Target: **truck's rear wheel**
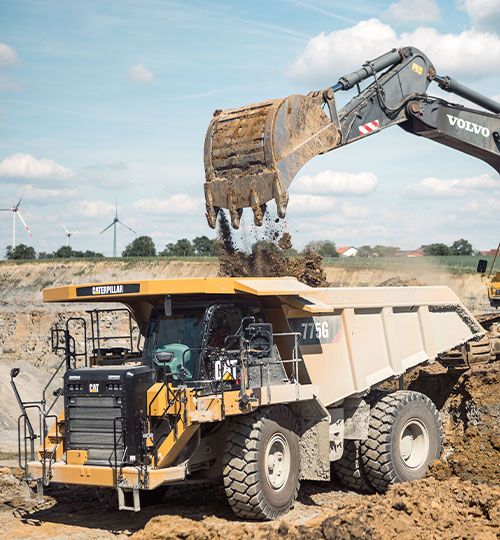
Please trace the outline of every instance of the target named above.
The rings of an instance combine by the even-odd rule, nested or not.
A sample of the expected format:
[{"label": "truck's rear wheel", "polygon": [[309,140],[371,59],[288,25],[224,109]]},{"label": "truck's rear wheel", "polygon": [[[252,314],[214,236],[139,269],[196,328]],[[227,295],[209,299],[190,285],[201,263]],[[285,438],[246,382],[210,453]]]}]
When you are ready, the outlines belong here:
[{"label": "truck's rear wheel", "polygon": [[254,519],[275,519],[288,512],[296,498],[299,486],[300,459],[298,430],[294,418],[289,409],[280,405],[233,418],[228,427],[224,464],[224,484],[227,497],[234,512],[240,517]]},{"label": "truck's rear wheel", "polygon": [[385,491],[390,484],[418,479],[424,476],[431,461],[440,457],[442,449],[443,435],[442,424],[437,410],[433,402],[426,396],[418,392],[400,391],[382,396],[372,405],[368,438],[360,443],[361,454],[365,472],[370,483],[377,491]]},{"label": "truck's rear wheel", "polygon": [[338,478],[345,487],[349,489],[367,493],[374,491],[368,480],[363,466],[360,448],[360,442],[356,440],[344,440],[344,449],[342,457],[333,464],[335,472]]}]

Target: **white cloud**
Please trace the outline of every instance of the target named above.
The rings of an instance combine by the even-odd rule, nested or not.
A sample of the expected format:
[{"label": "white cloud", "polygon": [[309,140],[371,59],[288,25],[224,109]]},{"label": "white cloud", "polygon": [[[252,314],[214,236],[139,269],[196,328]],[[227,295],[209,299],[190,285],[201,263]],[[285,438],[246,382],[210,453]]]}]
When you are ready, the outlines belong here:
[{"label": "white cloud", "polygon": [[309,40],[304,51],[293,63],[288,71],[288,75],[298,82],[305,83],[312,87],[318,84],[322,86],[335,83],[338,77],[359,67],[367,60],[367,56],[375,57],[393,48],[397,40],[396,32],[388,25],[376,19],[361,21],[356,25],[332,32],[328,35],[323,32]]},{"label": "white cloud", "polygon": [[0,177],[35,179],[48,179],[65,180],[71,178],[75,173],[71,169],[59,164],[52,160],[46,158],[38,159],[33,156],[28,154],[17,153],[4,159],[0,164]]},{"label": "white cloud", "polygon": [[500,182],[493,179],[489,174],[484,174],[479,176],[466,178],[454,179],[442,179],[434,177],[423,178],[420,182],[407,185],[403,192],[405,195],[410,196],[427,198],[454,197],[463,197],[469,193],[467,192],[500,187]]},{"label": "white cloud", "polygon": [[396,47],[410,45],[417,47],[427,55],[439,73],[457,77],[478,78],[492,75],[495,67],[500,64],[500,37],[494,34],[481,32],[474,29],[465,30],[459,34],[442,34],[433,28],[420,27],[412,32],[398,35],[392,27],[375,18],[358,22],[354,26],[331,32],[330,34],[321,33],[310,40],[305,49],[292,64],[287,73],[296,82],[306,84],[310,87],[319,87],[333,84],[341,76],[359,68],[369,58],[374,58]]},{"label": "white cloud", "polygon": [[391,4],[390,5],[386,12],[383,13],[382,17],[397,22],[431,22],[438,21],[440,17],[439,7],[436,0],[400,0]]},{"label": "white cloud", "polygon": [[494,96],[492,96],[492,99],[495,100],[500,103],[500,94]]},{"label": "white cloud", "polygon": [[154,77],[153,73],[146,68],[143,64],[139,64],[131,67],[127,72],[129,79],[136,83],[143,84],[148,84],[152,81]]},{"label": "white cloud", "polygon": [[304,194],[290,194],[290,198],[287,210],[288,213],[301,214],[313,212],[316,213],[332,210],[336,207],[336,200],[327,196]]},{"label": "white cloud", "polygon": [[457,4],[461,10],[465,11],[469,16],[473,26],[478,28],[492,31],[498,33],[500,26],[500,2],[497,0],[458,0]]},{"label": "white cloud", "polygon": [[468,202],[465,206],[461,207],[459,211],[463,214],[469,216],[472,214],[476,214],[480,216],[484,216],[486,214],[494,213],[498,215],[498,213],[500,210],[500,201],[499,199],[487,197],[483,200],[474,199]]},{"label": "white cloud", "polygon": [[417,28],[414,32],[401,35],[402,42],[411,43],[420,48],[432,61],[438,73],[455,77],[478,78],[491,76],[496,73],[494,66],[500,65],[500,37],[490,33],[484,33],[473,29],[464,31],[459,34],[440,34],[435,28]]},{"label": "white cloud", "polygon": [[106,201],[96,200],[98,201],[88,201],[84,200],[79,203],[76,210],[76,213],[81,216],[89,218],[106,217],[114,214],[115,210],[115,206],[111,204]]},{"label": "white cloud", "polygon": [[11,66],[17,63],[18,59],[18,56],[15,50],[11,47],[3,43],[0,43],[0,69]]},{"label": "white cloud", "polygon": [[342,210],[343,214],[346,218],[353,219],[359,219],[368,217],[371,213],[370,209],[355,205],[348,202],[342,203]]},{"label": "white cloud", "polygon": [[140,199],[133,203],[134,210],[144,212],[146,215],[151,214],[161,215],[167,218],[172,215],[189,215],[189,213],[195,214],[201,211],[204,206],[204,199],[192,197],[186,194],[177,194],[165,199],[150,198]]},{"label": "white cloud", "polygon": [[378,182],[376,175],[370,172],[353,173],[324,170],[313,176],[303,175],[293,182],[293,191],[300,193],[325,194],[356,194],[361,195],[373,192]]},{"label": "white cloud", "polygon": [[40,188],[29,185],[24,189],[24,199],[35,201],[39,204],[57,204],[64,203],[75,198],[77,194],[77,189],[52,189]]}]

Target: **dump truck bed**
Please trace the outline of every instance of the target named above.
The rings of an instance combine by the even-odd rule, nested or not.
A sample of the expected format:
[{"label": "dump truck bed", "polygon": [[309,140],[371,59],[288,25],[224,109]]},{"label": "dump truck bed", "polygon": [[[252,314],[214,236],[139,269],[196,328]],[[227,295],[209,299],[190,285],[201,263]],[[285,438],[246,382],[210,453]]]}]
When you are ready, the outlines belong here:
[{"label": "dump truck bed", "polygon": [[[121,282],[67,286],[44,290],[44,300],[50,302],[107,302],[114,301],[126,304],[139,324],[146,322],[153,307],[162,305],[166,296],[170,295],[180,306],[183,301],[206,301],[218,297],[252,299],[260,303],[276,334],[293,332],[297,334],[300,360],[297,384],[314,385],[321,401],[327,407],[347,397],[365,392],[384,381],[399,376],[415,366],[436,360],[442,354],[470,340],[478,340],[486,333],[449,287],[369,287],[347,288],[312,288],[291,278],[199,278],[193,279],[140,280],[134,282]],[[293,341],[289,337],[276,335],[275,340],[283,360],[293,358]],[[283,389],[277,388],[273,391],[283,393]]]}]

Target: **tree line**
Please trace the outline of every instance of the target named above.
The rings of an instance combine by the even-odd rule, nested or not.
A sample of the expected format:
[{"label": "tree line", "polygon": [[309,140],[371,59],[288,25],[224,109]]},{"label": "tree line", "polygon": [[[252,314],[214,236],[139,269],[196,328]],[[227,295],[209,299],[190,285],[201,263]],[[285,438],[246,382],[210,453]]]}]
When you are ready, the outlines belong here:
[{"label": "tree line", "polygon": [[[180,239],[175,242],[166,244],[165,248],[158,252],[152,238],[148,236],[139,236],[126,246],[122,253],[122,257],[180,257],[195,256],[204,257],[208,256],[217,257],[222,244],[216,239],[211,239],[204,235],[196,237],[191,241],[185,238]],[[42,251],[37,254],[34,248],[20,243],[13,249],[11,245],[6,247],[6,259],[12,260],[79,258],[103,258],[103,254],[89,250],[83,251],[74,250],[71,246],[63,246],[51,253]],[[474,255],[478,254],[470,242],[464,239],[458,239],[449,246],[442,243],[435,243],[422,246],[425,255],[440,256],[463,255]],[[365,245],[359,248],[357,257],[388,257],[397,256],[400,251],[399,247],[378,245],[373,246]],[[309,241],[302,252],[313,251],[324,257],[339,257],[335,242],[330,240]],[[262,240],[255,243],[253,247],[260,247],[265,249],[273,244]],[[285,251],[288,256],[299,255],[298,251],[292,248]]]}]

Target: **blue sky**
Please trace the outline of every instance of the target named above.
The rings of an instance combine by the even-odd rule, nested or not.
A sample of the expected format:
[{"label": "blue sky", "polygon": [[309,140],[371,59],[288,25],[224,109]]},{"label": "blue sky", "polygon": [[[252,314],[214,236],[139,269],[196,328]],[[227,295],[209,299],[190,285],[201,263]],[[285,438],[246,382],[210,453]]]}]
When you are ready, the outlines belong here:
[{"label": "blue sky", "polygon": [[[70,244],[76,249],[92,249],[112,254],[112,231],[99,234],[114,218],[114,196],[118,195],[119,217],[139,234],[152,235],[158,250],[177,238],[216,234],[205,223],[203,197],[203,142],[213,111],[321,88],[335,83],[341,75],[359,68],[363,62],[401,45],[414,45],[425,51],[441,75],[449,75],[483,93],[500,100],[500,2],[496,0],[436,0],[365,1],[287,0],[206,2],[134,1],[83,2],[18,0],[0,2],[0,208],[10,207],[25,193],[20,209],[33,233],[32,240],[17,222],[17,241],[33,245],[37,251],[53,251],[65,243],[64,225],[74,233]],[[291,187],[287,224],[298,248],[312,239],[332,239],[339,245],[388,244],[410,249],[431,242],[447,242],[464,237],[480,249],[492,248],[500,241],[498,174],[483,162],[394,128],[312,160],[299,173]],[[11,242],[11,214],[0,212],[0,257]],[[119,251],[135,237],[127,228],[118,229]],[[249,234],[251,217],[244,216],[244,234]],[[346,93],[341,103],[353,96]]]}]

